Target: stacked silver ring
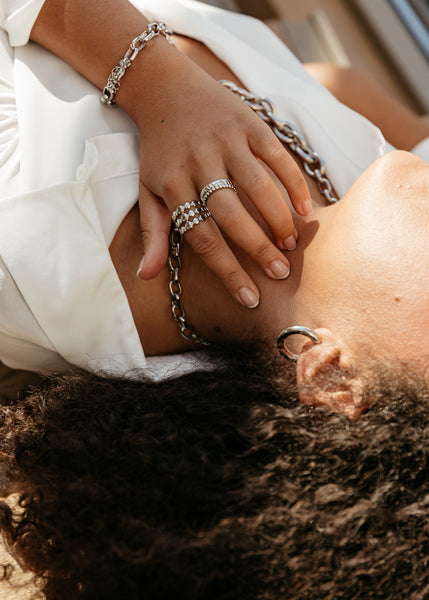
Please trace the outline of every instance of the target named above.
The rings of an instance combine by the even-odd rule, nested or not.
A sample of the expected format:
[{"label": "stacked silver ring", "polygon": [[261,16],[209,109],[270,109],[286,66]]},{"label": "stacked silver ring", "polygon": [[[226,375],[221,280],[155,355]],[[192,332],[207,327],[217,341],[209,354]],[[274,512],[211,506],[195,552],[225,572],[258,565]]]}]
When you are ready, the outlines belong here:
[{"label": "stacked silver ring", "polygon": [[209,209],[200,201],[192,201],[176,207],[172,214],[172,219],[176,227],[181,235],[192,229],[192,228],[211,216]]},{"label": "stacked silver ring", "polygon": [[212,216],[207,206],[207,200],[211,194],[218,190],[227,188],[232,190],[237,194],[237,189],[232,181],[226,178],[222,178],[214,181],[206,185],[201,191],[199,200],[188,202],[182,205],[177,206],[172,215],[172,219],[181,236],[192,228]]},{"label": "stacked silver ring", "polygon": [[237,194],[237,189],[232,181],[226,178],[222,178],[214,181],[208,184],[201,190],[200,195],[200,201],[203,205],[207,205],[206,204],[210,195],[216,191],[222,189],[232,189]]}]

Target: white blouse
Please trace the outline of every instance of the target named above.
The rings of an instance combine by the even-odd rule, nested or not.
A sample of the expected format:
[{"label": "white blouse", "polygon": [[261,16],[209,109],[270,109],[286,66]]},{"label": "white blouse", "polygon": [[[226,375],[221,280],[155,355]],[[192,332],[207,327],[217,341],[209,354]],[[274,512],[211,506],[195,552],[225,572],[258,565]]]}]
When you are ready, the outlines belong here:
[{"label": "white blouse", "polygon": [[[1,53],[0,62],[0,360],[12,367],[41,371],[63,370],[70,363],[95,371],[133,376],[159,362],[145,358],[127,300],[109,255],[108,248],[121,221],[137,200],[139,152],[136,128],[122,110],[101,106],[99,90],[54,55],[27,40],[44,0],[0,0]],[[177,32],[204,42],[253,92],[270,97],[277,105],[279,117],[292,121],[325,160],[329,176],[342,196],[365,168],[391,147],[387,146],[379,130],[362,117],[341,104],[305,71],[297,59],[260,21],[189,0],[131,0],[148,19],[165,21]],[[160,360],[170,371],[176,369],[177,361],[173,358]],[[419,153],[428,160],[429,144],[421,143]],[[106,64],[106,77],[113,66]]]}]

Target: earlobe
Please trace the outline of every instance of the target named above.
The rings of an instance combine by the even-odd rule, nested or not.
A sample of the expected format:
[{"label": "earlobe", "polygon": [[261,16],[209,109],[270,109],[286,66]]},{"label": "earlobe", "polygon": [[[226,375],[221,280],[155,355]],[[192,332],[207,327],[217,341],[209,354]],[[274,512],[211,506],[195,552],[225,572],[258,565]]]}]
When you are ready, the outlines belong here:
[{"label": "earlobe", "polygon": [[297,363],[297,381],[299,388],[299,394],[301,403],[312,406],[325,406],[334,412],[341,412],[351,419],[357,419],[365,409],[362,399],[362,385],[360,379],[354,374],[353,363],[348,349],[329,329],[317,329],[315,333],[320,337],[321,343],[317,344],[307,343],[302,347]]}]

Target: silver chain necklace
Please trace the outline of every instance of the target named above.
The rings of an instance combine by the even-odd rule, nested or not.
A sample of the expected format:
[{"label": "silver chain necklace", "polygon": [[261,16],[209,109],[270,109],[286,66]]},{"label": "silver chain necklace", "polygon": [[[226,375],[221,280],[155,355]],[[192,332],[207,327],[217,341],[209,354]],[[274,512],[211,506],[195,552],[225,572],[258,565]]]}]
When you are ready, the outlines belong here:
[{"label": "silver chain necklace", "polygon": [[180,250],[183,239],[183,234],[181,234],[177,228],[172,227],[170,231],[169,241],[170,245],[168,260],[170,275],[169,289],[171,297],[171,308],[173,319],[178,323],[181,335],[186,339],[191,341],[195,341],[204,346],[208,346],[210,344],[196,333],[195,329],[186,322],[185,313],[180,301],[182,292],[182,287],[179,278],[182,266],[180,256]]},{"label": "silver chain necklace", "polygon": [[262,98],[258,97],[244,89],[240,88],[230,81],[226,80],[218,82],[231,91],[243,101],[265,121],[270,126],[277,137],[282,143],[287,145],[296,156],[300,159],[307,174],[317,182],[319,189],[321,193],[329,204],[337,203],[338,199],[334,194],[333,187],[329,179],[326,175],[326,167],[323,159],[317,152],[313,151],[300,133],[295,128],[293,124],[285,120],[281,120],[276,117],[276,109],[272,101],[266,98]]},{"label": "silver chain necklace", "polygon": [[[277,137],[282,143],[287,145],[300,160],[306,173],[317,182],[320,192],[329,204],[337,203],[338,199],[334,194],[333,186],[326,174],[326,167],[323,159],[317,152],[313,151],[303,137],[290,122],[277,118],[275,105],[268,98],[258,97],[244,89],[240,88],[230,81],[224,80],[218,82],[236,95],[254,111],[270,126]],[[172,226],[169,239],[170,245],[168,261],[170,272],[169,290],[171,295],[171,307],[173,319],[178,323],[181,335],[188,340],[197,342],[201,345],[208,346],[208,342],[198,335],[193,327],[187,323],[184,310],[181,301],[182,287],[179,279],[182,266],[180,256],[180,251],[184,236],[176,228]]]}]

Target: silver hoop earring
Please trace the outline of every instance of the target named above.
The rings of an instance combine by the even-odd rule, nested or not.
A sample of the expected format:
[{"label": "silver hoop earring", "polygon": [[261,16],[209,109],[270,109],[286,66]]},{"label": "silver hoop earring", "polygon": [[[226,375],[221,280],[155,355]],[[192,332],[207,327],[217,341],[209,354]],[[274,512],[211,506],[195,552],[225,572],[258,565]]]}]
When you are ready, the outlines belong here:
[{"label": "silver hoop earring", "polygon": [[315,344],[319,344],[322,341],[318,335],[312,330],[306,327],[300,326],[292,326],[281,331],[277,339],[277,347],[281,355],[285,358],[292,361],[297,362],[299,356],[293,353],[287,348],[285,344],[286,338],[292,335],[302,335],[312,340]]}]

